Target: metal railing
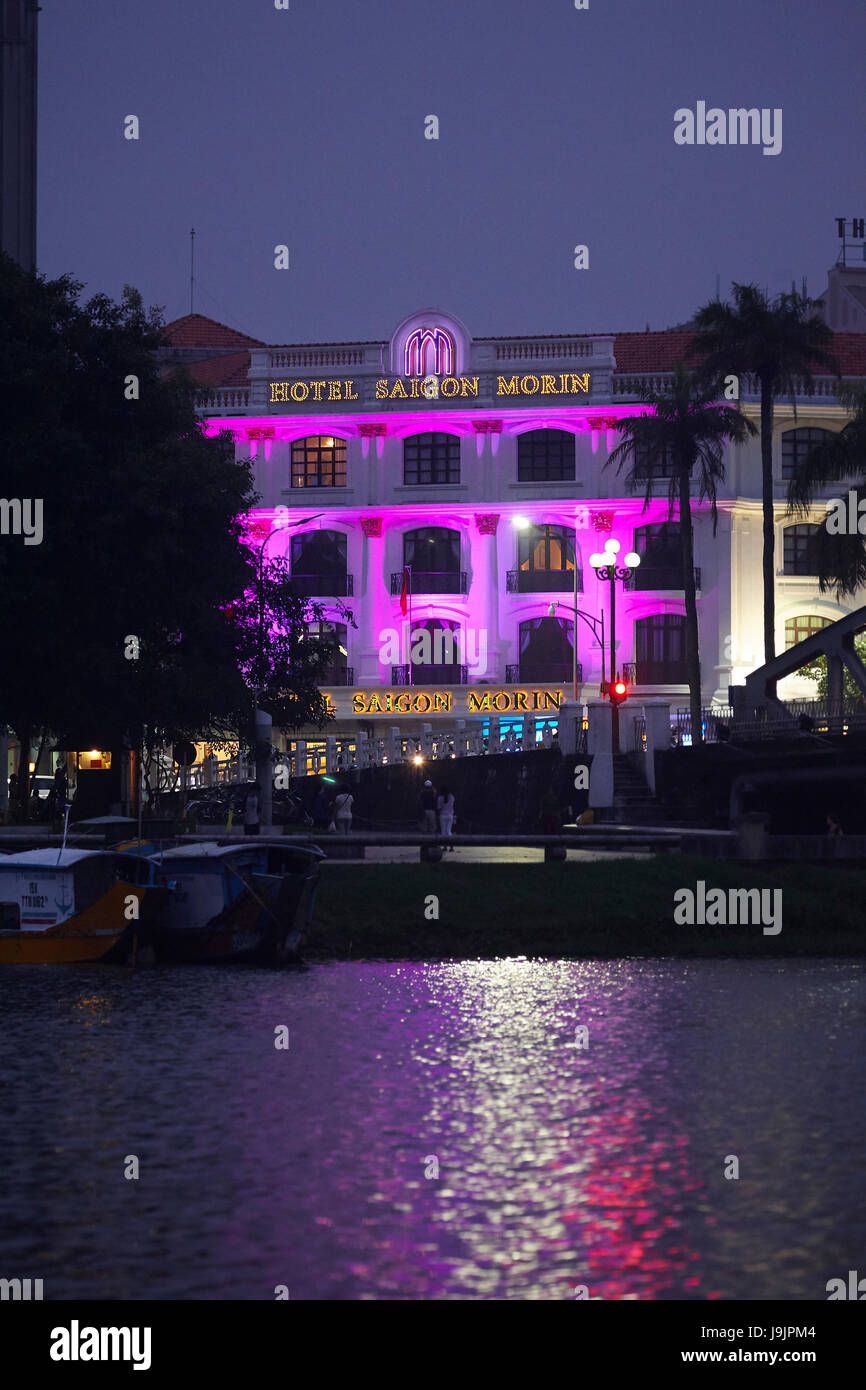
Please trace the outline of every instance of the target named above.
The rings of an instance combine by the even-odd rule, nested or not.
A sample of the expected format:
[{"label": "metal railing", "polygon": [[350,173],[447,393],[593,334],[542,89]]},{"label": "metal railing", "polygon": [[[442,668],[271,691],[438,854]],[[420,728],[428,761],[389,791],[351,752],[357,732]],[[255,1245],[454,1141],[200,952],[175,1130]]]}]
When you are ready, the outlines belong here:
[{"label": "metal railing", "polygon": [[[413,570],[411,577],[411,591],[413,596],[432,594],[454,594],[467,595],[469,591],[467,572],[457,571],[431,571]],[[392,597],[401,595],[404,578],[404,571],[390,573],[390,592]]]},{"label": "metal railing", "polygon": [[355,683],[354,674],[354,668],[347,666],[346,667],[328,668],[319,673],[318,680],[319,685],[323,686],[346,687],[353,687]]},{"label": "metal railing", "polygon": [[[633,587],[634,591],[659,590],[683,590],[683,574],[680,565],[656,566],[642,563],[633,573]],[[695,588],[701,591],[701,567],[694,567]]]},{"label": "metal railing", "polygon": [[[785,702],[783,712],[770,706],[735,711],[729,706],[714,706],[701,710],[703,740],[708,743],[731,741],[770,741],[812,736],[843,735],[855,732],[866,732],[866,703],[846,701],[794,700]],[[679,709],[672,723],[672,740],[677,746],[688,746],[692,741],[692,721],[689,709]]]},{"label": "metal railing", "polygon": [[[573,672],[571,664],[565,663],[548,664],[541,666],[530,666],[524,663],[522,667],[520,663],[508,663],[506,667],[505,684],[533,683],[539,681],[548,681],[561,682],[566,680],[571,681]],[[577,662],[577,683],[583,683],[583,663]],[[567,671],[566,675],[561,675],[552,676],[546,673],[554,669],[558,671]]]},{"label": "metal railing", "polygon": [[301,595],[308,596],[352,597],[354,593],[353,577],[351,573],[330,575],[322,574],[317,575],[305,574],[300,574],[293,572],[291,576],[291,581]]},{"label": "metal railing", "polygon": [[468,685],[468,666],[455,664],[414,664],[411,669],[412,678],[410,682],[410,663],[391,666],[391,686],[417,686],[453,684]]},{"label": "metal railing", "polygon": [[[511,593],[554,592],[574,592],[574,570],[529,570],[517,569],[508,571],[506,577],[506,592]],[[577,584],[578,592],[583,592],[583,570],[578,570]]]}]

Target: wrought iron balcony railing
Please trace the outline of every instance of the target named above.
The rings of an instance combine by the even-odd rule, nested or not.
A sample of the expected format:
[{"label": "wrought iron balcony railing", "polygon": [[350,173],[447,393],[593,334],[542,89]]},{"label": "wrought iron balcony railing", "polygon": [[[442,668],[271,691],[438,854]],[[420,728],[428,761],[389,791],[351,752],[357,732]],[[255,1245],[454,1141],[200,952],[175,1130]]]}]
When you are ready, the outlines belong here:
[{"label": "wrought iron balcony railing", "polygon": [[[528,570],[518,569],[508,571],[506,578],[507,593],[556,592],[574,592],[574,570]],[[577,570],[577,592],[583,592],[583,570]]]},{"label": "wrought iron balcony railing", "polygon": [[[634,591],[657,590],[683,590],[682,571],[680,565],[660,566],[642,562],[632,573],[632,587]],[[694,571],[696,589],[701,590],[701,569],[695,566]]]},{"label": "wrought iron balcony railing", "polygon": [[300,574],[292,572],[292,583],[300,594],[307,596],[319,596],[346,597],[353,596],[353,575],[349,573],[328,575]]},{"label": "wrought iron balcony railing", "polygon": [[[643,661],[638,660],[633,663],[626,663],[623,668],[623,678],[635,685],[686,685],[688,680],[686,662]],[[629,677],[624,674],[627,668],[634,674]]]},{"label": "wrought iron balcony railing", "polygon": [[346,666],[344,667],[326,667],[320,674],[318,680],[320,686],[353,687],[355,683],[354,678],[354,668]]},{"label": "wrought iron balcony railing", "polygon": [[[411,591],[413,596],[433,594],[454,594],[467,595],[469,590],[467,573],[460,571],[429,571],[413,570],[411,577]],[[402,591],[404,572],[392,572],[390,585],[391,597],[399,596]]]},{"label": "wrought iron balcony railing", "polygon": [[420,686],[456,684],[461,685],[468,685],[468,667],[464,665],[449,664],[435,665],[414,664],[411,668],[411,679],[409,663],[391,666],[391,686]]},{"label": "wrought iron balcony railing", "polygon": [[[571,663],[552,663],[536,664],[523,662],[510,664],[506,666],[505,684],[519,684],[532,683],[537,681],[557,683],[564,680],[571,681],[573,672]],[[583,663],[577,662],[577,683],[583,683]],[[568,671],[566,675],[537,674],[540,672],[544,673],[554,670]]]},{"label": "wrought iron balcony railing", "polygon": [[[570,662],[514,662],[505,667],[505,685],[532,685],[537,684],[558,685],[562,682],[570,681],[573,674],[573,667]],[[577,667],[577,677],[580,682],[584,676],[584,668],[579,661]]]}]

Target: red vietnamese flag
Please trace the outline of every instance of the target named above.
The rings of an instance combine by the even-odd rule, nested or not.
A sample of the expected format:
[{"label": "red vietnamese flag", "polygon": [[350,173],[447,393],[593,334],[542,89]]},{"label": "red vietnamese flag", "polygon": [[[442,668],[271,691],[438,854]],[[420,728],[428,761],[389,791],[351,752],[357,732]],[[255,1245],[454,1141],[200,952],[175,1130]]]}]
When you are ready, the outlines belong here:
[{"label": "red vietnamese flag", "polygon": [[400,597],[400,605],[403,616],[407,615],[407,595],[408,591],[407,578],[407,571],[404,566],[402,586]]}]

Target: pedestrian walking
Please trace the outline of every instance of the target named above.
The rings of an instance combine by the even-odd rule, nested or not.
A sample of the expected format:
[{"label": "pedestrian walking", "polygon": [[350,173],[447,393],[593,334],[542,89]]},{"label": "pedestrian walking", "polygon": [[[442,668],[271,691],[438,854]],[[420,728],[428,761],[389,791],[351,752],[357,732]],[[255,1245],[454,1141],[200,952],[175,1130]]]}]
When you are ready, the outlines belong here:
[{"label": "pedestrian walking", "polygon": [[332,818],[331,798],[324,784],[320,788],[314,800],[312,811],[314,826],[318,829],[326,829],[330,823]]},{"label": "pedestrian walking", "polygon": [[256,781],[247,795],[244,805],[244,836],[258,836],[260,832],[260,816],[259,812],[260,800],[260,786]]},{"label": "pedestrian walking", "polygon": [[[453,794],[448,788],[443,786],[440,790],[437,800],[437,805],[441,833],[446,840],[451,837],[455,811],[455,799]],[[450,852],[454,852],[454,845],[445,846]]]},{"label": "pedestrian walking", "polygon": [[347,834],[351,830],[352,817],[353,797],[348,787],[344,785],[340,790],[335,799],[333,809],[333,817],[338,833]]},{"label": "pedestrian walking", "polygon": [[418,800],[419,816],[422,830],[426,833],[435,834],[437,829],[436,815],[437,807],[437,798],[435,788],[430,780],[426,780],[424,784]]}]

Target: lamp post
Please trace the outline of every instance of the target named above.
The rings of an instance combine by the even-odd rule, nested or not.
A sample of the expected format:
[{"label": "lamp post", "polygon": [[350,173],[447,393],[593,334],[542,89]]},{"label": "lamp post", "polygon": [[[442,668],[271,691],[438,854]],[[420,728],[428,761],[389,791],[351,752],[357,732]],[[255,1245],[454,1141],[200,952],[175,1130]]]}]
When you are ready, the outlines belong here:
[{"label": "lamp post", "polygon": [[[600,642],[602,654],[602,667],[604,659],[604,637],[603,616],[600,622],[578,608],[577,602],[578,590],[578,562],[575,543],[564,537],[566,545],[570,546],[573,559],[573,663],[573,699],[579,704],[579,692],[577,672],[577,639],[578,617],[586,622],[598,641],[600,632]],[[523,531],[533,526],[538,529],[537,523],[532,523],[526,517],[519,516],[514,518],[512,523],[516,529]],[[558,601],[552,601],[548,608],[548,617],[555,617]],[[604,673],[602,668],[602,682]]]},{"label": "lamp post", "polygon": [[[609,538],[605,544],[605,550],[591,555],[589,561],[600,581],[610,581],[610,673],[611,685],[618,679],[619,673],[616,663],[615,616],[616,581],[628,581],[632,572],[640,563],[640,556],[634,552],[630,552],[624,556],[622,565],[616,562],[621,547],[619,542]],[[613,703],[612,710],[612,719],[613,751],[619,753],[619,742],[618,707]]]}]

